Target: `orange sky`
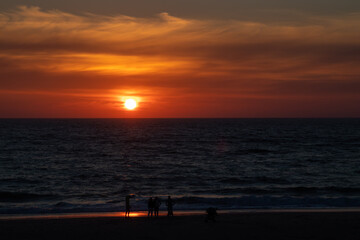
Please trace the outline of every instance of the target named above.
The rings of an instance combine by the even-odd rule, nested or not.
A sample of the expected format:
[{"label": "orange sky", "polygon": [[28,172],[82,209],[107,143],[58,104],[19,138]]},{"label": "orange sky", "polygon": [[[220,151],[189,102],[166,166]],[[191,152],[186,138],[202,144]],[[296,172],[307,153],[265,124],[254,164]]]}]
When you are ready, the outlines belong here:
[{"label": "orange sky", "polygon": [[[292,23],[274,23],[233,20],[179,18],[163,12],[151,18],[143,18],[120,15],[105,16],[87,13],[76,15],[56,10],[42,10],[37,7],[21,7],[14,10],[0,13],[0,117],[95,117],[99,118],[116,117],[360,117],[360,14],[349,14],[339,17],[314,16],[306,15],[306,21]],[[128,97],[138,99],[138,109],[131,111],[124,110],[122,100]]]}]

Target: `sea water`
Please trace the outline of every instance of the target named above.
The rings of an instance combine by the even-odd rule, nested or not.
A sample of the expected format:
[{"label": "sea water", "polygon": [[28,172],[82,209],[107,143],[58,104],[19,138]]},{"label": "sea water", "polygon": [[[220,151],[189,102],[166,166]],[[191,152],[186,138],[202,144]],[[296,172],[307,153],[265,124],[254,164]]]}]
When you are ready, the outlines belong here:
[{"label": "sea water", "polygon": [[[8,214],[123,211],[125,196],[132,194],[131,204],[133,210],[146,210],[148,197],[159,197],[164,201],[170,195],[175,201],[174,210],[200,210],[212,206],[220,209],[279,208],[321,208],[360,207],[360,119],[0,119],[0,214]],[[164,202],[160,208],[166,209]]]}]

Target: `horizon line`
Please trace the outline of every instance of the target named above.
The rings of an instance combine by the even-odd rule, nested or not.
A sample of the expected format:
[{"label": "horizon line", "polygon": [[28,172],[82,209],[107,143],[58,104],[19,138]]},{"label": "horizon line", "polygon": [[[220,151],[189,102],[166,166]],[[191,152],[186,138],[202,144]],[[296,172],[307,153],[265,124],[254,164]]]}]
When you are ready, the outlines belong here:
[{"label": "horizon line", "polygon": [[106,117],[102,118],[100,117],[0,117],[0,120],[7,119],[60,119],[360,119],[360,117],[139,117],[135,118],[123,117]]}]

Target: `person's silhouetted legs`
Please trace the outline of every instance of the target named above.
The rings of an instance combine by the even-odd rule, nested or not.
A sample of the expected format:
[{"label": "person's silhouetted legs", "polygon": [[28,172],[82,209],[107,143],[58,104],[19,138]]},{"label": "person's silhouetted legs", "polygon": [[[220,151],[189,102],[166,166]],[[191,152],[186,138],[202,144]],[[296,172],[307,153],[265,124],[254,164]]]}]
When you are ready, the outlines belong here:
[{"label": "person's silhouetted legs", "polygon": [[152,217],[153,215],[154,205],[154,201],[151,196],[148,201],[148,217]]},{"label": "person's silhouetted legs", "polygon": [[157,197],[155,197],[154,202],[154,214],[157,218],[159,214],[159,209],[161,204],[161,200]]}]

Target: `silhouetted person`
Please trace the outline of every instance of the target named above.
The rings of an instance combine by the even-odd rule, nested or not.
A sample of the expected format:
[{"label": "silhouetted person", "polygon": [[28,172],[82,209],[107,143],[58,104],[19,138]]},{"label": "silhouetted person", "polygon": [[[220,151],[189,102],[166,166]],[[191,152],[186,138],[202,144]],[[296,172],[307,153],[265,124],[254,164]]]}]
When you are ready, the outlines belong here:
[{"label": "silhouetted person", "polygon": [[154,202],[154,214],[157,218],[159,214],[159,209],[161,204],[161,200],[157,197],[155,197]]},{"label": "silhouetted person", "polygon": [[168,215],[166,216],[173,216],[173,208],[174,202],[169,195],[168,198],[166,202],[167,209],[168,211]]},{"label": "silhouetted person", "polygon": [[125,218],[130,216],[130,208],[131,210],[130,203],[130,195],[127,195],[125,198],[125,207],[126,209],[125,214]]},{"label": "silhouetted person", "polygon": [[217,209],[212,207],[210,207],[206,209],[207,217],[206,215],[205,222],[206,222],[210,220],[212,220],[214,222],[216,221],[215,218],[217,215]]},{"label": "silhouetted person", "polygon": [[148,201],[148,217],[153,216],[154,205],[154,201],[151,196]]}]

